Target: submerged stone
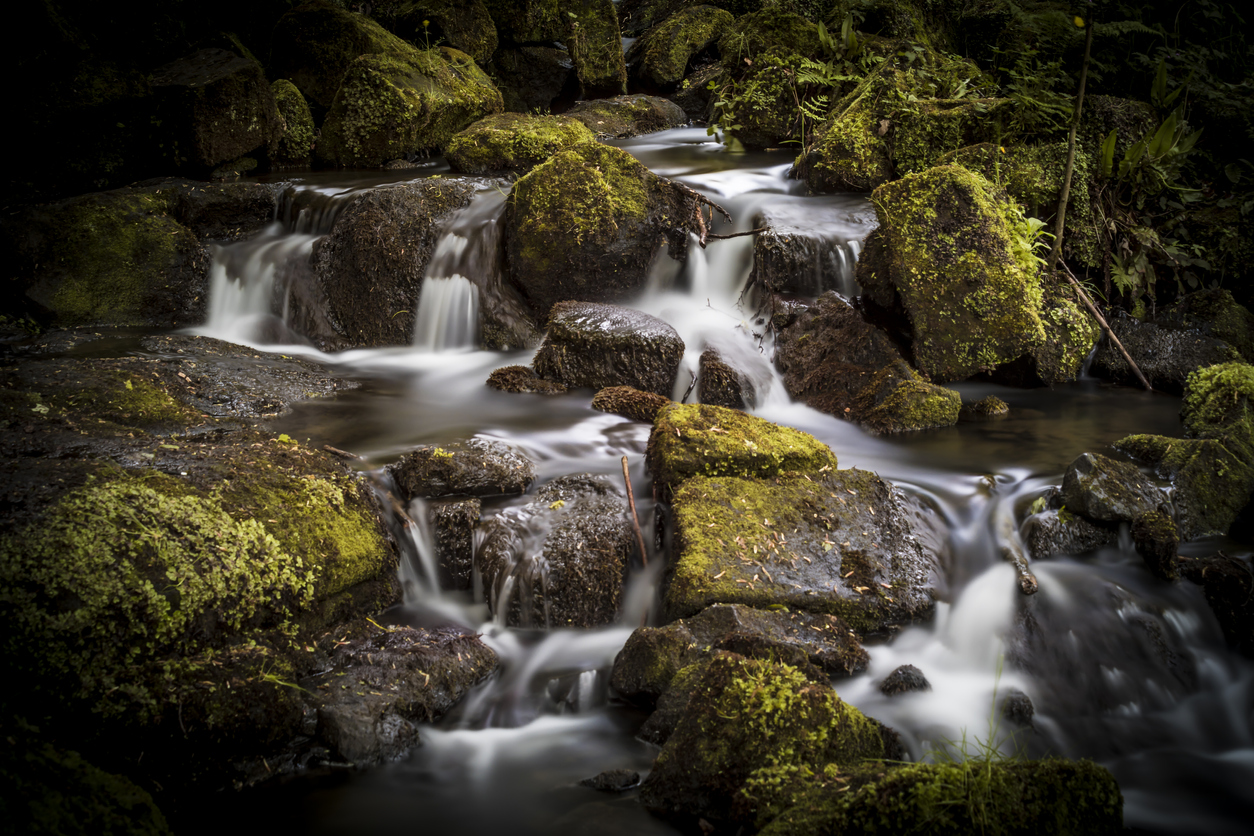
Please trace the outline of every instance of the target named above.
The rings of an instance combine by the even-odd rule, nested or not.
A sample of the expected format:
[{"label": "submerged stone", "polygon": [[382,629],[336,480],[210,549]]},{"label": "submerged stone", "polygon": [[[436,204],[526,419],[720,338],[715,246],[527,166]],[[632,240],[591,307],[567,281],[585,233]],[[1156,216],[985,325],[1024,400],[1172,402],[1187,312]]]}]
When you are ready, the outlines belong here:
[{"label": "submerged stone", "polygon": [[487,439],[471,439],[452,442],[439,446],[423,446],[387,468],[405,498],[433,498],[449,496],[492,496],[524,493],[535,478],[535,465],[504,443]]},{"label": "submerged stone", "polygon": [[879,690],[886,696],[892,697],[903,693],[912,692],[930,691],[932,688],[930,683],[924,675],[916,666],[906,664],[895,669],[879,684]]},{"label": "submerged stone", "polygon": [[629,386],[664,397],[671,392],[684,351],[683,341],[669,324],[636,310],[610,305],[585,302],[561,302],[553,306],[544,343],[533,359],[533,366],[540,377],[558,382],[568,387],[589,387],[597,390],[611,386]]}]

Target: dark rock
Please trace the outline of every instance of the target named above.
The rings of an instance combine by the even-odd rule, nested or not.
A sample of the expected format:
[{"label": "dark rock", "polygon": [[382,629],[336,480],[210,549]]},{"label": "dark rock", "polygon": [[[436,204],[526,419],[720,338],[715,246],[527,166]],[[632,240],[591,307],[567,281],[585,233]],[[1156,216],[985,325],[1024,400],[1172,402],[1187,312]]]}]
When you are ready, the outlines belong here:
[{"label": "dark rock", "polygon": [[1083,453],[1069,465],[1063,479],[1062,496],[1066,509],[1095,521],[1110,522],[1131,522],[1144,513],[1158,509],[1166,497],[1132,464],[1117,461],[1098,454]]},{"label": "dark rock", "polygon": [[1210,289],[1188,294],[1171,306],[1158,312],[1157,321],[1163,324],[1199,331],[1224,341],[1238,351],[1246,363],[1254,363],[1254,313],[1236,302],[1231,292],[1224,289]]},{"label": "dark rock", "polygon": [[754,261],[749,283],[776,293],[789,293],[816,297],[828,291],[837,291],[851,298],[859,294],[854,276],[858,253],[856,241],[865,237],[876,222],[874,213],[863,200],[850,196],[847,200],[832,198],[817,205],[798,201],[779,201],[761,209],[753,219],[753,228],[768,227],[754,237]]},{"label": "dark rock", "polygon": [[549,159],[553,154],[582,143],[594,141],[594,136],[581,122],[566,116],[542,116],[513,113],[499,113],[477,121],[454,136],[445,149],[445,155],[454,170],[470,174],[512,172],[521,175]]},{"label": "dark rock", "polygon": [[868,382],[854,398],[852,414],[862,426],[875,433],[895,433],[950,426],[956,423],[961,409],[961,396],[955,391],[929,383],[903,360],[898,360],[873,374]]},{"label": "dark rock", "polygon": [[501,48],[493,57],[491,66],[503,99],[504,110],[508,112],[527,113],[558,112],[578,97],[578,80],[569,54],[566,50],[547,46],[524,46],[517,48]]},{"label": "dark rock", "polygon": [[621,139],[682,126],[687,122],[687,117],[682,108],[668,100],[652,96],[636,94],[627,96],[578,102],[565,114],[584,123],[598,138],[611,139]]},{"label": "dark rock", "polygon": [[964,412],[974,419],[985,419],[1003,417],[1009,414],[1010,408],[1006,402],[995,396],[988,396],[972,404],[969,408],[964,408]]},{"label": "dark rock", "polygon": [[370,11],[388,30],[417,46],[424,47],[428,44],[445,44],[469,55],[480,65],[485,65],[497,50],[498,36],[494,22],[482,0],[403,0],[399,3],[384,5]]},{"label": "dark rock", "polygon": [[571,387],[590,387],[598,390],[604,387],[626,385],[664,396],[671,392],[685,347],[677,332],[665,322],[635,310],[611,305],[583,302],[560,302],[553,307],[545,342],[535,356],[533,366],[540,377]]},{"label": "dark rock", "polygon": [[316,134],[315,124],[308,104],[298,87],[285,78],[273,81],[272,88],[278,109],[287,128],[270,149],[270,160],[275,167],[307,167],[311,164]]},{"label": "dark rock", "polygon": [[[1160,324],[1122,317],[1110,321],[1111,328],[1151,385],[1158,390],[1180,393],[1189,374],[1200,368],[1241,359],[1239,353],[1223,340],[1196,330],[1181,330],[1166,323]],[[1119,352],[1108,339],[1103,339],[1094,355],[1091,370],[1094,375],[1110,378],[1132,386],[1140,386],[1139,381]]]},{"label": "dark rock", "polygon": [[718,352],[712,349],[706,349],[701,355],[699,361],[699,381],[698,392],[701,403],[741,410],[756,406],[756,394],[751,382],[746,375],[726,363]]},{"label": "dark rock", "polygon": [[488,605],[512,625],[587,628],[613,623],[618,615],[631,558],[637,544],[628,518],[626,496],[606,477],[583,474],[559,478],[543,486],[529,503],[505,511],[483,522],[483,538],[475,557]]},{"label": "dark rock", "polygon": [[679,10],[654,26],[632,43],[625,56],[629,75],[637,84],[653,90],[671,91],[686,75],[692,60],[703,52],[710,51],[714,44],[733,23],[734,17],[730,12],[708,5],[697,5]]},{"label": "dark rock", "polygon": [[1214,557],[1182,560],[1181,571],[1187,579],[1201,586],[1230,646],[1247,657],[1254,658],[1254,574],[1246,561],[1221,554]]},{"label": "dark rock", "polygon": [[594,409],[619,415],[633,420],[651,424],[661,409],[673,402],[668,398],[651,392],[645,392],[630,386],[612,386],[599,390],[593,398],[591,404]]},{"label": "dark rock", "polygon": [[167,179],[156,181],[148,181],[141,185],[155,193],[159,193],[170,200],[170,215],[192,231],[203,241],[232,241],[247,237],[261,230],[274,220],[278,203],[276,190],[271,185],[256,183],[210,183],[182,180]]},{"label": "dark rock", "polygon": [[1151,511],[1137,517],[1133,523],[1131,533],[1137,551],[1142,557],[1153,574],[1163,580],[1172,581],[1179,577],[1178,556],[1179,534],[1176,526],[1169,516],[1158,511]]},{"label": "dark rock", "polygon": [[505,45],[560,42],[566,47],[578,77],[581,98],[620,95],[625,89],[626,75],[617,17],[613,3],[608,0],[562,0],[556,3],[545,0],[484,0]]},{"label": "dark rock", "polygon": [[438,446],[421,447],[387,468],[405,499],[417,497],[432,498],[451,496],[492,496],[524,493],[535,478],[535,466],[530,460],[520,455],[504,443],[483,439],[471,439]]},{"label": "dark rock", "polygon": [[1035,560],[1044,559],[1057,554],[1080,555],[1116,541],[1118,535],[1114,528],[1098,524],[1062,509],[1049,509],[1031,515],[1021,524],[1020,533],[1029,554]]},{"label": "dark rock", "polygon": [[514,365],[499,368],[493,371],[485,384],[503,392],[554,395],[565,393],[569,389],[565,384],[542,379],[530,367]]},{"label": "dark rock", "polygon": [[433,502],[429,507],[429,519],[434,531],[435,556],[442,573],[447,579],[444,589],[469,590],[473,585],[474,534],[479,525],[481,506],[479,498]]},{"label": "dark rock", "polygon": [[879,685],[879,690],[886,696],[892,697],[902,693],[924,691],[931,691],[931,684],[917,667],[908,664],[900,666],[890,673]]},{"label": "dark rock", "polygon": [[330,233],[318,242],[311,257],[315,287],[309,289],[320,299],[333,332],[305,334],[326,350],[368,346],[411,345],[424,273],[439,237],[439,221],[451,212],[470,203],[475,187],[464,181],[429,179],[362,193],[342,208]]},{"label": "dark rock", "polygon": [[256,62],[222,49],[204,49],[159,68],[152,73],[151,81],[157,101],[165,142],[163,152],[172,165],[194,171],[203,171],[277,142],[283,132],[284,124],[263,68]]},{"label": "dark rock", "polygon": [[1032,726],[1035,710],[1033,702],[1027,694],[1017,689],[1009,689],[1002,698],[1000,704],[1000,710],[1003,717],[1011,722],[1021,726]]},{"label": "dark rock", "polygon": [[637,786],[640,782],[640,777],[638,772],[626,769],[615,769],[600,773],[592,778],[581,780],[579,785],[588,787],[601,792],[622,792]]},{"label": "dark rock", "polygon": [[715,99],[709,85],[714,84],[716,89],[720,86],[719,82],[727,79],[726,70],[718,63],[709,63],[693,70],[692,74],[682,81],[675,92],[670,97],[684,112],[688,119],[695,122],[706,122],[712,115],[712,104]]}]

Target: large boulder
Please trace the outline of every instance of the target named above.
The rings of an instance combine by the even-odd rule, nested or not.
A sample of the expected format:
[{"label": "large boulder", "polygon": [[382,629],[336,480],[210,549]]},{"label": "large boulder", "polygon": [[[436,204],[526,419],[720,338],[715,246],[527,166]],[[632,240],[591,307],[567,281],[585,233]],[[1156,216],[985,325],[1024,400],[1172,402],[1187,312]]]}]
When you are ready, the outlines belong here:
[{"label": "large boulder", "polygon": [[938,166],[879,187],[873,195],[880,221],[858,265],[858,281],[874,303],[903,310],[912,332],[914,361],[918,369],[939,382],[957,381],[1017,358],[1045,342],[1045,330],[1041,321],[1042,293],[1030,230],[1020,210],[985,179],[958,166]]},{"label": "large boulder", "polygon": [[315,150],[319,160],[330,165],[376,167],[394,159],[443,148],[456,133],[485,116],[503,111],[503,103],[499,92],[485,73],[466,54],[447,47],[418,50],[407,45],[399,54],[367,54],[356,59],[348,66],[324,124]]},{"label": "large boulder", "polygon": [[[1189,374],[1204,367],[1241,360],[1241,354],[1226,341],[1196,328],[1181,328],[1178,323],[1143,321],[1128,317],[1117,317],[1109,322],[1111,329],[1154,389],[1176,393],[1182,392]],[[1094,355],[1091,368],[1093,374],[1131,385],[1140,385],[1139,381],[1123,356],[1109,339],[1103,339]]]},{"label": "large boulder", "polygon": [[998,367],[994,373],[995,379],[1015,386],[1049,386],[1077,379],[1087,359],[1102,336],[1101,327],[1077,298],[1074,289],[1060,281],[1047,281],[1044,288],[1041,319],[1046,335],[1045,343],[1031,349],[1019,359]]},{"label": "large boulder", "polygon": [[568,51],[554,46],[532,46],[499,49],[493,57],[490,69],[503,98],[505,112],[534,113],[560,112],[578,97],[578,82]]},{"label": "large boulder", "polygon": [[387,468],[404,498],[433,498],[451,496],[494,496],[524,493],[535,478],[535,465],[504,443],[485,439],[471,439],[464,442],[453,442],[440,446],[424,446],[408,454]]},{"label": "large boulder", "polygon": [[686,115],[680,107],[669,100],[647,95],[635,94],[611,98],[578,102],[568,110],[566,115],[582,122],[600,138],[607,139],[625,138],[681,126],[687,121]]},{"label": "large boulder", "polygon": [[501,113],[479,120],[454,136],[445,148],[445,156],[454,170],[469,174],[508,172],[524,174],[559,152],[586,142],[593,142],[595,137],[580,121],[566,116],[535,116],[512,113]]},{"label": "large boulder", "polygon": [[1196,330],[1224,341],[1233,347],[1246,363],[1254,363],[1254,313],[1235,301],[1231,292],[1224,289],[1210,289],[1188,294],[1169,307],[1158,312],[1157,320],[1161,323]]},{"label": "large boulder", "polygon": [[625,495],[608,477],[581,474],[557,479],[543,486],[529,503],[504,511],[482,523],[483,538],[475,558],[477,572],[482,576],[485,599],[497,615],[515,625],[557,628],[590,628],[614,623],[623,599],[631,557],[637,548]]},{"label": "large boulder", "polygon": [[672,327],[659,319],[629,308],[585,302],[561,302],[553,306],[545,341],[532,362],[539,377],[571,387],[586,387],[597,389],[613,386],[628,386],[663,396],[670,395],[684,351],[684,343]]},{"label": "large boulder", "polygon": [[177,167],[197,172],[203,172],[274,143],[282,136],[285,126],[263,68],[254,61],[221,49],[204,49],[154,70],[151,79],[165,140],[162,150],[167,160]]},{"label": "large boulder", "polygon": [[485,65],[498,49],[498,34],[493,20],[482,0],[403,0],[395,3],[383,5],[374,12],[374,16],[389,30],[417,46],[444,44],[467,54],[478,64]]},{"label": "large boulder", "polygon": [[316,133],[312,115],[307,102],[297,87],[288,79],[278,79],[271,85],[277,106],[286,126],[285,130],[270,150],[270,162],[277,167],[305,167],[311,163]]},{"label": "large boulder", "polygon": [[341,210],[330,233],[318,242],[311,258],[314,286],[308,289],[323,313],[319,318],[299,319],[299,327],[323,349],[412,344],[423,277],[439,237],[440,223],[449,213],[469,204],[475,192],[471,184],[459,180],[428,179],[360,193]]},{"label": "large boulder", "polygon": [[582,98],[594,98],[625,93],[626,73],[617,15],[613,3],[607,0],[531,0],[483,0],[507,46],[560,42],[565,46],[574,65]]},{"label": "large boulder", "polygon": [[657,90],[670,91],[687,75],[690,62],[700,54],[710,49],[735,20],[731,13],[713,6],[697,5],[679,10],[651,29],[633,43],[625,57],[629,72],[635,82]]},{"label": "large boulder", "polygon": [[1157,509],[1165,500],[1164,494],[1157,488],[1133,465],[1096,454],[1084,453],[1077,457],[1066,469],[1062,487],[1062,497],[1065,509],[1093,520],[1104,522],[1131,522],[1143,514]]},{"label": "large boulder", "polygon": [[508,274],[540,321],[547,321],[552,306],[561,301],[619,302],[643,290],[662,237],[666,236],[672,255],[686,254],[687,224],[697,210],[694,198],[671,182],[656,176],[624,150],[595,143],[586,143],[557,154],[518,180],[509,196],[505,219],[505,244]]}]

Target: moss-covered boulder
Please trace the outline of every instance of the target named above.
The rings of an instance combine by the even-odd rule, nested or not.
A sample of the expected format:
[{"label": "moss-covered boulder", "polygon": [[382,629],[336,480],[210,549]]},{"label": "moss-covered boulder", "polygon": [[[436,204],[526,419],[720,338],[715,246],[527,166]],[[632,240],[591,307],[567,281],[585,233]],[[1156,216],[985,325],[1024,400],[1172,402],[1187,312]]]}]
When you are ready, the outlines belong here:
[{"label": "moss-covered boulder", "polygon": [[457,180],[429,179],[360,193],[340,211],[330,233],[319,241],[312,256],[312,285],[302,294],[313,301],[294,318],[302,332],[324,349],[412,344],[424,273],[438,241],[441,221],[452,212],[469,204],[476,192],[471,184]]},{"label": "moss-covered boulder", "polygon": [[406,499],[416,497],[430,498],[450,496],[492,496],[524,493],[535,479],[535,465],[503,442],[481,439],[471,439],[464,442],[451,442],[441,446],[424,446],[410,453],[387,469]]},{"label": "moss-covered boulder", "polygon": [[475,555],[475,568],[482,578],[485,600],[497,616],[514,625],[557,628],[590,628],[614,623],[622,603],[630,561],[637,548],[625,495],[609,478],[588,473],[557,478],[543,486],[528,504],[512,508],[482,522],[483,539]]},{"label": "moss-covered boulder", "polygon": [[270,160],[273,165],[279,167],[307,167],[312,160],[313,150],[316,135],[314,123],[308,104],[298,88],[288,79],[279,79],[271,84],[277,106],[286,126],[283,133],[270,149]]},{"label": "moss-covered boulder", "polygon": [[792,807],[784,811],[760,832],[766,836],[789,836],[793,834],[858,832],[885,834],[916,830],[940,834],[1026,834],[1033,833],[1106,834],[1121,831],[1123,798],[1111,772],[1091,762],[1052,758],[1038,761],[967,762],[942,764],[864,765],[816,776],[812,786],[797,793]]},{"label": "moss-covered boulder", "polygon": [[503,98],[505,112],[533,113],[542,114],[565,111],[579,96],[579,85],[569,53],[564,49],[553,46],[526,46],[498,49],[488,67]]},{"label": "moss-covered boulder", "polygon": [[663,610],[667,619],[687,617],[714,603],[737,603],[759,607],[785,606],[791,609],[838,615],[862,635],[927,618],[932,613],[931,580],[938,556],[926,550],[916,534],[904,496],[873,473],[851,469],[831,471],[814,477],[794,476],[774,478],[692,477],[675,490],[673,498],[674,521],[673,570],[666,587]]},{"label": "moss-covered boulder", "polygon": [[1229,363],[1200,369],[1189,376],[1180,419],[1187,434],[1197,438],[1220,438],[1234,433],[1254,438],[1254,366],[1242,363]]},{"label": "moss-covered boulder", "polygon": [[545,341],[533,359],[533,366],[540,377],[558,382],[568,387],[587,387],[599,390],[611,386],[628,386],[663,396],[671,392],[684,351],[684,342],[670,325],[656,318],[635,310],[611,305],[583,302],[560,302],[553,306]]},{"label": "moss-covered boulder", "polygon": [[447,47],[420,50],[407,46],[396,54],[366,54],[349,64],[324,124],[316,149],[319,160],[330,165],[378,167],[391,160],[434,149],[442,149],[456,133],[481,118],[503,110],[502,96],[485,73],[466,54]]},{"label": "moss-covered boulder", "polygon": [[[1205,367],[1242,360],[1240,353],[1226,341],[1193,327],[1182,328],[1175,322],[1144,321],[1125,316],[1111,319],[1109,325],[1150,384],[1157,390],[1175,393],[1182,391],[1190,374]],[[1094,353],[1091,368],[1093,374],[1133,386],[1140,386],[1139,380],[1122,355],[1109,340],[1102,340]]]},{"label": "moss-covered boulder", "polygon": [[837,469],[837,457],[827,446],[809,434],[731,409],[712,405],[670,404],[657,413],[646,453],[646,462],[660,495],[665,498],[684,481],[695,476],[726,476],[768,478],[790,473],[816,475]]},{"label": "moss-covered boulder", "polygon": [[1083,555],[1097,548],[1115,543],[1119,535],[1116,527],[1097,523],[1062,508],[1045,508],[1028,516],[1020,527],[1020,534],[1029,555],[1034,560],[1045,559],[1055,555]]},{"label": "moss-covered boulder", "polygon": [[582,122],[601,139],[625,138],[681,126],[687,121],[687,117],[679,106],[668,100],[653,96],[635,94],[606,99],[601,99],[578,102],[565,114]]},{"label": "moss-covered boulder", "polygon": [[478,64],[485,65],[498,49],[498,35],[495,24],[487,8],[481,0],[401,0],[393,3],[379,4],[373,11],[373,15],[390,31],[419,47],[444,44],[467,54]]},{"label": "moss-covered boulder", "polygon": [[154,70],[151,79],[163,132],[162,155],[171,165],[194,172],[203,172],[276,142],[283,133],[284,123],[263,69],[258,63],[223,49],[204,49]]},{"label": "moss-covered boulder", "polygon": [[632,420],[652,424],[660,410],[673,402],[667,397],[628,386],[611,386],[598,391],[592,400],[591,405],[594,409],[623,416]]},{"label": "moss-covered boulder", "polygon": [[664,235],[674,256],[687,252],[687,224],[694,216],[696,201],[669,181],[656,176],[625,151],[591,142],[558,153],[517,181],[510,195],[505,216],[505,245],[508,274],[540,321],[547,321],[551,308],[560,301],[619,302],[642,290]]},{"label": "moss-covered boulder", "polygon": [[607,0],[484,0],[503,42],[510,45],[542,44],[559,41],[566,47],[576,70],[582,98],[594,98],[625,93],[626,74],[617,15],[613,3]]},{"label": "moss-covered boulder", "polygon": [[874,301],[903,309],[912,331],[914,360],[918,369],[939,382],[959,380],[1017,358],[1045,342],[1045,331],[1041,320],[1042,292],[1030,230],[1017,205],[1001,197],[995,187],[982,177],[957,166],[939,166],[882,186],[873,193],[880,222],[858,264],[858,282]]},{"label": "moss-covered boulder", "polygon": [[1156,321],[1168,326],[1173,325],[1197,331],[1224,341],[1234,348],[1246,363],[1254,363],[1254,313],[1236,302],[1231,292],[1225,289],[1210,289],[1188,294],[1169,307],[1159,312]]},{"label": "moss-covered boulder", "polygon": [[352,63],[360,56],[369,54],[404,55],[413,50],[411,46],[366,16],[354,13],[328,0],[310,0],[294,8],[278,20],[271,39],[271,70],[277,77],[289,79],[321,116],[331,107],[344,75]]},{"label": "moss-covered boulder", "polygon": [[718,825],[751,824],[790,799],[777,793],[793,776],[824,768],[827,763],[851,767],[886,755],[882,726],[841,701],[830,686],[813,682],[791,666],[726,654],[714,658],[701,678],[681,718],[641,788],[641,801],[655,813],[686,818],[700,817]]},{"label": "moss-covered boulder", "polygon": [[897,361],[873,373],[854,398],[851,415],[856,414],[855,420],[873,433],[900,433],[951,426],[957,423],[961,409],[961,397],[958,392],[928,382],[902,359]]},{"label": "moss-covered boulder", "polygon": [[681,9],[650,29],[632,44],[625,57],[630,75],[635,82],[662,91],[671,91],[686,76],[692,59],[710,48],[732,24],[734,19],[731,13],[713,6],[698,5]]},{"label": "moss-covered boulder", "polygon": [[1077,298],[1074,289],[1060,280],[1045,281],[1040,319],[1047,335],[1044,343],[1030,350],[1019,359],[998,367],[993,374],[994,379],[1016,386],[1047,386],[1076,380],[1102,334],[1100,326]]},{"label": "moss-covered boulder", "polygon": [[1157,509],[1166,497],[1133,465],[1096,454],[1084,453],[1077,457],[1068,467],[1064,475],[1062,495],[1065,508],[1093,520],[1105,522],[1131,522],[1143,514]]},{"label": "moss-covered boulder", "polygon": [[490,172],[509,172],[524,174],[559,152],[596,138],[579,120],[564,116],[532,116],[513,113],[501,113],[481,119],[452,137],[445,149],[445,155],[454,170],[469,174],[482,174]]}]

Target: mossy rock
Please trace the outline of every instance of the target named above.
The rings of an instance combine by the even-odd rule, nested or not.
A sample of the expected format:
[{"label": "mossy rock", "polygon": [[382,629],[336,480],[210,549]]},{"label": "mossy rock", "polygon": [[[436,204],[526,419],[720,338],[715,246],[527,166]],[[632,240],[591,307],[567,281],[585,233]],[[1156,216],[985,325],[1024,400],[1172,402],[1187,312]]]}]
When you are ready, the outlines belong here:
[{"label": "mossy rock", "polygon": [[413,47],[366,16],[354,13],[328,0],[311,0],[294,8],[278,20],[271,41],[271,71],[280,78],[286,78],[296,85],[311,105],[322,115],[331,107],[346,71],[359,56],[370,54],[402,56],[413,51]]},{"label": "mossy rock", "polygon": [[625,92],[626,74],[617,15],[613,3],[608,0],[483,0],[491,14],[504,45],[525,45],[559,41],[565,46],[574,64],[581,91],[581,98],[619,95]]},{"label": "mossy rock", "polygon": [[509,196],[505,217],[506,259],[510,281],[519,289],[539,321],[546,321],[554,304],[566,300],[615,303],[642,291],[661,237],[665,235],[673,256],[687,252],[686,220],[694,215],[692,198],[656,175],[623,150],[595,143],[586,143],[558,153],[518,180]]},{"label": "mossy rock", "polygon": [[849,766],[884,757],[885,744],[881,726],[841,700],[829,686],[811,681],[795,668],[727,653],[714,658],[699,680],[682,716],[641,788],[641,802],[654,813],[688,819],[699,817],[721,824],[753,823],[791,800],[787,792],[779,793],[789,779],[831,763]]},{"label": "mossy rock", "polygon": [[859,98],[836,116],[819,127],[812,142],[795,161],[795,170],[801,174],[811,191],[821,193],[844,191],[869,192],[889,181],[893,174],[890,148],[883,138],[888,128],[878,116],[871,100]]},{"label": "mossy rock", "polygon": [[1174,521],[1166,514],[1156,510],[1142,515],[1135,520],[1131,528],[1131,535],[1137,552],[1141,555],[1150,571],[1157,577],[1166,581],[1175,581],[1179,576],[1179,560],[1178,555],[1179,533]]},{"label": "mossy rock", "polygon": [[1038,761],[966,762],[941,764],[869,765],[827,771],[816,777],[811,787],[797,792],[793,808],[784,811],[760,832],[765,836],[790,836],[794,834],[851,832],[885,834],[919,830],[939,834],[1022,834],[1055,833],[1100,835],[1121,831],[1123,799],[1117,783],[1108,770],[1091,762],[1051,758]]},{"label": "mossy rock", "polygon": [[396,2],[377,4],[372,13],[387,29],[418,47],[445,44],[469,55],[480,65],[486,64],[498,48],[498,35],[495,24],[487,8],[481,0],[400,0]]},{"label": "mossy rock", "polygon": [[1236,302],[1231,292],[1225,289],[1210,289],[1188,294],[1168,308],[1160,312],[1157,319],[1164,324],[1177,324],[1183,327],[1197,330],[1224,341],[1233,347],[1247,363],[1254,363],[1254,313]]},{"label": "mossy rock", "polygon": [[817,25],[798,14],[775,7],[767,7],[738,17],[718,41],[718,50],[724,65],[735,72],[745,67],[744,58],[754,62],[768,53],[779,56],[796,55],[816,58],[821,48]]},{"label": "mossy rock", "polygon": [[1077,298],[1074,288],[1059,280],[1047,281],[1044,287],[1041,320],[1046,333],[1046,341],[1015,361],[998,367],[992,376],[999,381],[1018,386],[1047,386],[1076,380],[1101,336],[1101,328],[1093,317]]},{"label": "mossy rock", "polygon": [[287,128],[271,149],[270,156],[272,164],[281,167],[304,167],[311,163],[316,133],[314,123],[308,104],[298,88],[287,79],[278,79],[271,85],[279,111],[285,122]]},{"label": "mossy rock", "polygon": [[566,111],[579,95],[579,85],[569,53],[565,50],[554,46],[533,46],[498,49],[487,67],[503,97],[504,111],[509,112],[540,114]]},{"label": "mossy rock", "polygon": [[829,20],[841,21],[850,11],[857,10],[860,14],[859,33],[899,41],[913,42],[940,52],[961,52],[953,46],[963,32],[957,20],[985,10],[984,5],[955,7],[937,0],[838,0],[830,4]]},{"label": "mossy rock", "polygon": [[684,352],[684,343],[674,328],[661,320],[630,308],[587,302],[558,302],[552,309],[545,341],[533,359],[533,366],[540,377],[571,387],[586,387],[598,390],[611,386],[629,386],[661,396],[667,396],[672,390]]},{"label": "mossy rock", "polygon": [[646,463],[661,496],[666,497],[684,481],[694,476],[726,476],[768,478],[788,473],[815,475],[837,469],[837,457],[826,445],[807,433],[775,424],[740,411],[712,405],[670,404],[657,413],[647,449]]},{"label": "mossy rock", "polygon": [[1115,527],[1099,524],[1061,508],[1042,510],[1027,517],[1020,526],[1020,534],[1029,555],[1033,560],[1045,559],[1057,555],[1082,555],[1117,541],[1118,533]]},{"label": "mossy rock", "polygon": [[510,172],[524,174],[557,153],[585,142],[592,142],[596,138],[580,121],[566,116],[531,116],[513,113],[501,113],[479,120],[454,136],[446,146],[445,155],[454,170],[469,174],[482,174],[490,172]]},{"label": "mossy rock", "polygon": [[1200,369],[1190,374],[1186,386],[1181,418],[1186,433],[1196,438],[1219,438],[1235,433],[1254,439],[1254,366],[1242,363],[1228,363]]},{"label": "mossy rock", "polygon": [[853,407],[858,422],[872,432],[884,434],[907,432],[951,426],[957,423],[961,407],[961,397],[958,392],[929,383],[902,359],[874,373],[854,398]]},{"label": "mossy rock", "polygon": [[985,179],[958,166],[939,166],[884,185],[872,193],[880,223],[858,266],[858,282],[880,299],[895,299],[904,311],[913,333],[913,352],[917,368],[938,382],[957,381],[1017,358],[1044,343],[1046,333],[1041,321],[1042,291],[1028,226],[1017,206],[1006,199]]},{"label": "mossy rock", "polygon": [[1254,657],[1254,575],[1247,561],[1220,553],[1214,556],[1181,560],[1181,571],[1187,579],[1201,586],[1230,646],[1248,658]]},{"label": "mossy rock", "polygon": [[669,397],[639,390],[629,386],[613,386],[602,389],[593,397],[591,405],[594,409],[619,415],[635,421],[652,424],[660,410],[672,403]]},{"label": "mossy rock", "polygon": [[420,51],[406,45],[406,50],[398,55],[363,55],[348,67],[324,125],[316,150],[319,160],[331,165],[377,167],[388,161],[425,151],[442,149],[455,134],[479,119],[503,110],[501,95],[484,72],[465,54],[446,47]]},{"label": "mossy rock", "polygon": [[800,476],[760,479],[694,476],[674,491],[673,571],[665,591],[664,612],[667,619],[687,617],[714,603],[736,603],[763,608],[776,606],[839,616],[860,634],[874,633],[930,617],[933,605],[929,589],[937,558],[917,541],[902,495],[872,472],[851,469],[826,472],[813,478]]},{"label": "mossy rock", "polygon": [[686,116],[679,106],[668,100],[652,96],[634,94],[612,98],[578,102],[565,114],[582,122],[600,138],[625,138],[681,126],[686,120]]},{"label": "mossy rock", "polygon": [[440,446],[424,446],[408,454],[387,469],[405,499],[457,496],[491,496],[523,494],[536,478],[535,464],[505,443],[486,439],[471,439],[463,442],[450,442]]},{"label": "mossy rock", "polygon": [[687,75],[690,63],[694,57],[709,49],[733,23],[734,19],[730,12],[710,6],[698,5],[679,10],[651,29],[631,45],[625,58],[630,72],[635,81],[660,90],[670,91]]},{"label": "mossy rock", "polygon": [[698,395],[701,403],[734,409],[743,410],[757,405],[757,397],[752,381],[744,372],[728,363],[717,349],[707,348],[700,356],[698,363]]},{"label": "mossy rock", "polygon": [[530,366],[511,365],[495,369],[489,376],[486,385],[503,392],[549,395],[559,395],[568,391],[568,387],[561,383],[542,379]]},{"label": "mossy rock", "polygon": [[1157,510],[1166,498],[1134,465],[1097,454],[1083,453],[1069,465],[1064,475],[1062,495],[1065,509],[1099,522],[1131,522],[1146,512]]}]

